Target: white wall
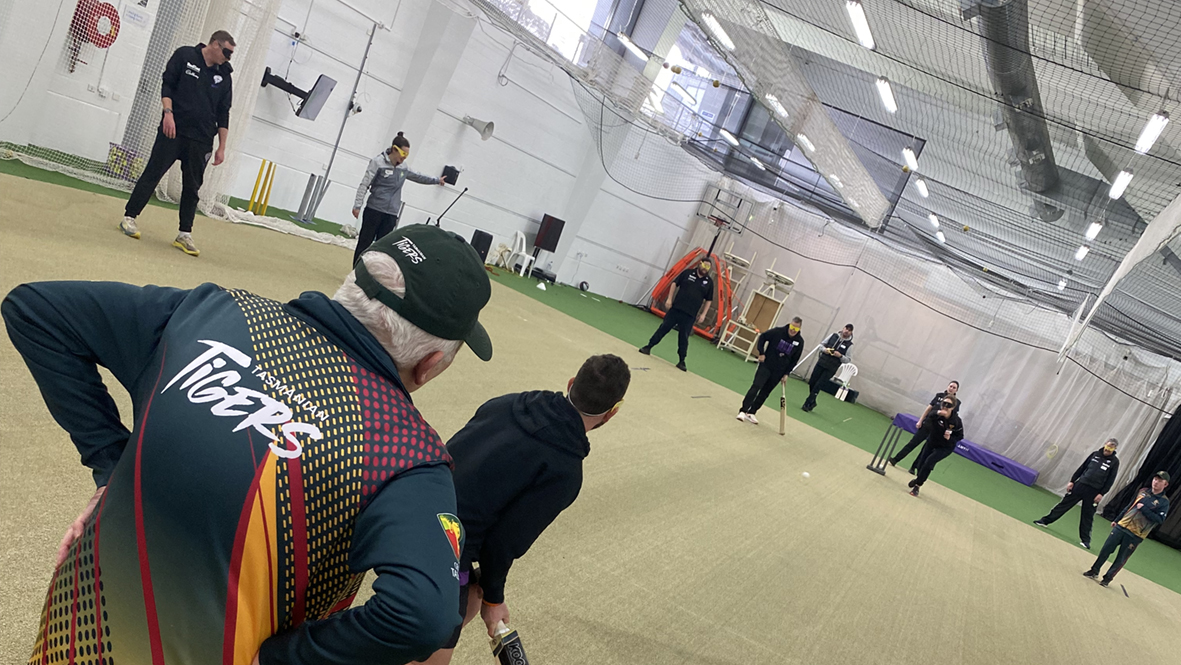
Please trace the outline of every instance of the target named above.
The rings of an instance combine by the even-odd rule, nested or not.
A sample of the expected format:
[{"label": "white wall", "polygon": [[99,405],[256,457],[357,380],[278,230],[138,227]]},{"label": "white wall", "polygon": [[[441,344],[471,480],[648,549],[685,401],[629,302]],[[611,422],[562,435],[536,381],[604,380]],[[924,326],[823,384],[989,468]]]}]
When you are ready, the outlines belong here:
[{"label": "white wall", "polygon": [[[434,175],[450,164],[463,168],[458,188],[406,185],[403,223],[419,223],[438,216],[466,186],[470,190],[445,216],[443,226],[469,238],[476,228],[494,235],[493,246],[510,243],[514,231],[523,231],[531,243],[544,213],[562,218],[586,152],[596,146],[565,71],[518,47],[502,78],[497,78],[509,55],[512,38],[482,19],[466,44],[453,44],[464,53],[425,136],[408,136],[412,144],[409,168]],[[247,153],[230,194],[248,199],[262,158],[279,163],[269,205],[297,210],[310,172],[324,173],[344,114],[371,23],[336,0],[286,0],[281,8],[268,60],[273,72],[306,89],[320,73],[336,78],[338,87],[315,122],[295,118],[285,94],[273,89],[262,90],[241,150]],[[639,196],[607,178],[574,242],[565,264],[557,267],[543,251],[538,265],[557,270],[561,282],[587,281],[594,292],[629,301],[641,298],[663,272],[675,245],[691,225],[696,204],[666,202]],[[430,7],[428,2],[402,2],[396,7],[377,0],[356,0],[351,4],[392,26],[377,32],[356,99],[363,111],[348,118],[330,178],[334,182],[316,215],[338,223],[354,223],[350,213],[354,191],[369,158],[390,145],[389,126],[416,44],[414,31]],[[486,142],[460,121],[466,115],[495,122],[495,135]],[[294,31],[300,31],[304,43],[293,45]],[[684,170],[702,181],[699,168]]]}]

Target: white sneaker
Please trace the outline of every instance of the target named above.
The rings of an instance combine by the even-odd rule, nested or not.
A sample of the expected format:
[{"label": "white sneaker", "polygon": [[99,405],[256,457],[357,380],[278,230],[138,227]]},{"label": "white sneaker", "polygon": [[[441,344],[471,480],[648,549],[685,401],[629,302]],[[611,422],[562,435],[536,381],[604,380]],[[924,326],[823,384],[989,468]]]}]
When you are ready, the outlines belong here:
[{"label": "white sneaker", "polygon": [[746,419],[746,415],[744,412],[740,411],[736,417],[737,420],[741,421],[745,421]]},{"label": "white sneaker", "polygon": [[760,424],[754,413],[747,413],[746,416],[746,420],[750,423],[757,425]]},{"label": "white sneaker", "polygon": [[119,226],[120,230],[126,235],[134,239],[139,239],[140,235],[134,217],[125,216]]}]

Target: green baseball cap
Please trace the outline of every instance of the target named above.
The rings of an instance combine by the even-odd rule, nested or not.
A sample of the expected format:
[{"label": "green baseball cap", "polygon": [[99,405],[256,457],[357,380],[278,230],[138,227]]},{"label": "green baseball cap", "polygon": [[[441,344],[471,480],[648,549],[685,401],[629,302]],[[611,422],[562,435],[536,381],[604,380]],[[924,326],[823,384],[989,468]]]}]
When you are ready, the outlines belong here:
[{"label": "green baseball cap", "polygon": [[486,331],[478,321],[478,313],[490,300],[491,286],[482,261],[474,248],[458,235],[434,226],[418,224],[398,229],[380,238],[367,249],[366,253],[376,251],[392,257],[398,264],[404,276],[406,287],[405,295],[401,297],[379,283],[359,260],[354,267],[356,283],[369,298],[376,299],[425,332],[444,339],[464,341],[481,360],[488,361],[492,356],[492,343]]},{"label": "green baseball cap", "polygon": [[1170,475],[1167,471],[1159,471],[1158,473],[1154,474],[1156,478],[1157,477],[1168,482],[1172,481]]}]

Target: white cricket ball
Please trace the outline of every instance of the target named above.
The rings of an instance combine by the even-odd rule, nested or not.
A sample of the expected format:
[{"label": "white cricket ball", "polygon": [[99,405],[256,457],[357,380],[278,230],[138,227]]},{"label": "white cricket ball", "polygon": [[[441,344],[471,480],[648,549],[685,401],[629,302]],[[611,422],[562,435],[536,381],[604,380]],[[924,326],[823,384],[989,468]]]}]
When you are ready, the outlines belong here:
[{"label": "white cricket ball", "polygon": [[811,475],[807,472],[804,472],[801,474],[803,478],[809,478],[810,476]]}]

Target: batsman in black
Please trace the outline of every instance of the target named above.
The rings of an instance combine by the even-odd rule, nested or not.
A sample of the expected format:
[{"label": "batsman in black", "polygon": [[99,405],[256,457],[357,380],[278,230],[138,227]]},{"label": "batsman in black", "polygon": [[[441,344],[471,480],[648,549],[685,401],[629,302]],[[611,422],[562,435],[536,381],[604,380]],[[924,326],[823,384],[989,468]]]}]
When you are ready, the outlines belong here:
[{"label": "batsman in black", "polygon": [[799,361],[804,344],[800,331],[802,324],[802,319],[796,316],[788,326],[772,328],[761,334],[756,341],[758,353],[758,365],[751,388],[747,392],[737,418],[758,425],[756,414],[774,389],[776,384],[785,381],[787,376]]},{"label": "batsman in black", "polygon": [[662,323],[646,345],[638,350],[647,356],[653,347],[659,343],[669,331],[676,328],[679,334],[678,341],[678,370],[687,371],[685,363],[688,347],[688,342],[695,322],[699,324],[704,322],[706,312],[713,298],[714,282],[710,275],[711,263],[707,260],[702,260],[696,267],[687,269],[678,276],[671,287],[665,303],[666,312]]},{"label": "batsman in black", "polygon": [[1116,453],[1118,442],[1114,437],[1105,442],[1104,447],[1090,454],[1073,474],[1067,486],[1067,492],[1063,499],[1044,517],[1033,523],[1039,526],[1045,527],[1061,518],[1077,503],[1081,503],[1081,513],[1079,527],[1080,543],[1085,549],[1090,549],[1093,518],[1098,504],[1110,489],[1118,473],[1119,463]]}]

